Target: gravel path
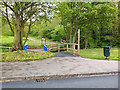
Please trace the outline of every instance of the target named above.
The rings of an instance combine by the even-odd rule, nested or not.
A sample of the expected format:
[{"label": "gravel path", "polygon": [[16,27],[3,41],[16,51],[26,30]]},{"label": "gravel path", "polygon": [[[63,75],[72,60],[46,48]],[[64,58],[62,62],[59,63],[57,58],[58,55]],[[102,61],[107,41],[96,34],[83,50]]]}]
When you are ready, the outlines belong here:
[{"label": "gravel path", "polygon": [[35,40],[31,37],[28,36],[29,39],[33,41],[37,41]]}]

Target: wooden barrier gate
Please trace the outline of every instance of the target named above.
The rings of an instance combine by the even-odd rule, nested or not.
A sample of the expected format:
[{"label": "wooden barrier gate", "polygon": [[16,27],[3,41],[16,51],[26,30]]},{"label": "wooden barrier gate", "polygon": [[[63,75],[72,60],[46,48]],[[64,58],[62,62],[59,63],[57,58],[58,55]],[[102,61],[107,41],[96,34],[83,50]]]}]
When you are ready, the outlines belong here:
[{"label": "wooden barrier gate", "polygon": [[[56,51],[60,52],[60,50],[67,50],[68,53],[70,51],[68,50],[73,50],[73,54],[76,54],[75,52],[77,51],[77,55],[79,55],[79,49],[80,48],[75,49],[75,46],[78,46],[79,47],[78,44],[72,43],[59,43],[61,44],[56,43],[56,46],[48,47],[48,51]],[[59,47],[64,45],[65,45],[66,45],[66,49],[65,47],[63,48]],[[69,48],[69,45],[74,46],[71,48]]]},{"label": "wooden barrier gate", "polygon": [[[58,48],[54,49],[50,49],[54,47],[48,47],[48,51],[54,51],[58,50],[59,53],[61,49],[62,51],[64,49],[65,50],[66,48],[67,51],[67,53],[69,49],[74,51],[73,52],[74,55],[76,50],[77,52],[78,57],[79,56],[80,44],[80,28],[78,31],[78,44],[72,43],[59,43],[61,44],[56,43],[56,47]],[[65,48],[60,48],[60,45],[67,45],[67,47]],[[70,45],[74,47],[70,48],[69,47],[69,46]],[[77,46],[77,51],[75,48],[76,44]]]}]

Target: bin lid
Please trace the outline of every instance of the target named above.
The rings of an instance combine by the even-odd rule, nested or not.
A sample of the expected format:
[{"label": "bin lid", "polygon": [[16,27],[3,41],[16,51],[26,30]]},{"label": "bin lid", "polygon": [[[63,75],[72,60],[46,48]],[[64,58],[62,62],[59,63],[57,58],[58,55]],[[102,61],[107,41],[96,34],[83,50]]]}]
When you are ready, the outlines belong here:
[{"label": "bin lid", "polygon": [[102,46],[105,47],[110,48],[112,46]]}]

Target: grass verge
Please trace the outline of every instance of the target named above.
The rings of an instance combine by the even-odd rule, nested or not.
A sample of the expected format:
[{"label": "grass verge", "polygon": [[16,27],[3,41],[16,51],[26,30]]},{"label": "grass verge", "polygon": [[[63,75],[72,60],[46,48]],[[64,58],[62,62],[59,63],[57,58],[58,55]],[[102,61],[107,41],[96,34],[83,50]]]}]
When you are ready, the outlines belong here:
[{"label": "grass verge", "polygon": [[[103,48],[95,48],[93,49],[81,49],[80,52],[80,56],[84,58],[95,59],[101,60],[105,59],[104,52],[103,53]],[[110,56],[108,57],[110,61],[111,60],[119,60],[120,62],[120,56],[118,54],[118,50],[119,52],[118,48],[111,48],[110,51]],[[73,51],[69,50],[69,51],[73,53]],[[77,52],[76,50],[76,54],[77,56]]]},{"label": "grass verge", "polygon": [[0,61],[5,62],[10,62],[21,61],[25,61],[32,60],[32,61],[36,60],[49,58],[55,56],[55,54],[51,52],[45,51],[25,51],[21,50],[23,51],[18,50],[20,51],[8,52],[2,52],[2,60],[0,60]]},{"label": "grass verge", "polygon": [[[86,49],[80,50],[80,56],[84,58],[88,58],[93,59],[103,60],[105,58],[103,50],[103,48],[96,48],[94,49]],[[118,48],[111,48],[110,51],[110,56],[108,58],[111,60],[119,60],[120,57],[118,55]]]}]

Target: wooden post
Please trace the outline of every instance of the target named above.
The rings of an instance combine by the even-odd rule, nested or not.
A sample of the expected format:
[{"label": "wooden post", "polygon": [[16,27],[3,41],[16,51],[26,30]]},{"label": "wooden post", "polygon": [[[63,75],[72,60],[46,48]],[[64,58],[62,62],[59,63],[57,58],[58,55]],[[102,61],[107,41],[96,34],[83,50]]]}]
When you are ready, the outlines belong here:
[{"label": "wooden post", "polygon": [[46,44],[46,36],[45,38],[45,46]]},{"label": "wooden post", "polygon": [[60,45],[58,45],[58,52],[60,52]]},{"label": "wooden post", "polygon": [[68,51],[68,43],[67,45],[67,53]]},{"label": "wooden post", "polygon": [[74,46],[74,52],[73,52],[75,55],[75,43]]},{"label": "wooden post", "polygon": [[79,57],[80,52],[79,54],[80,46],[80,28],[78,31],[78,53],[77,53]]},{"label": "wooden post", "polygon": [[62,44],[62,40],[61,38],[61,42]]}]

